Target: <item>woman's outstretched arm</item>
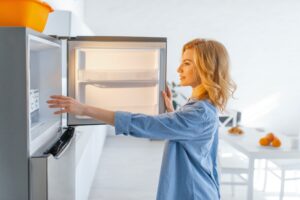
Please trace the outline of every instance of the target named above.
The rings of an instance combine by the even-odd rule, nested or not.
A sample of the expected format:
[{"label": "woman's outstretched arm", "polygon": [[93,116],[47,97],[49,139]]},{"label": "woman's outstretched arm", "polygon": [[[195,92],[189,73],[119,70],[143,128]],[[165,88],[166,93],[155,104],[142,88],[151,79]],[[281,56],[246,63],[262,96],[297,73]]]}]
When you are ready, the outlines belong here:
[{"label": "woman's outstretched arm", "polygon": [[114,118],[115,112],[113,111],[103,109],[83,104],[70,97],[59,95],[54,95],[49,97],[52,98],[46,102],[48,103],[50,108],[59,108],[60,110],[53,113],[56,114],[69,113],[75,115],[79,115],[88,116],[94,118],[94,119],[102,121],[113,126],[114,126]]},{"label": "woman's outstretched arm", "polygon": [[[103,121],[104,122],[113,126],[115,125],[114,120],[115,116],[115,112],[113,111],[104,109],[83,104],[70,97],[59,95],[54,95],[49,97],[52,98],[46,102],[48,103],[50,108],[59,108],[60,110],[53,113],[56,114],[69,113],[75,115],[79,115],[88,116],[97,120]],[[168,112],[170,112],[174,111],[174,109],[172,105],[172,98],[171,93],[168,87],[166,87],[166,91],[163,91],[162,94],[164,98],[165,104]]]},{"label": "woman's outstretched arm", "polygon": [[75,115],[85,115],[104,122],[111,125],[115,126],[117,135],[121,134],[153,139],[183,140],[207,140],[211,138],[211,129],[214,128],[214,122],[213,117],[208,117],[203,105],[200,101],[197,105],[192,105],[186,106],[185,111],[170,112],[154,116],[136,113],[125,112],[117,111],[115,112],[82,104],[73,98],[59,95],[51,96],[51,100],[47,101],[50,108],[57,108],[61,109],[53,114],[69,113]]}]

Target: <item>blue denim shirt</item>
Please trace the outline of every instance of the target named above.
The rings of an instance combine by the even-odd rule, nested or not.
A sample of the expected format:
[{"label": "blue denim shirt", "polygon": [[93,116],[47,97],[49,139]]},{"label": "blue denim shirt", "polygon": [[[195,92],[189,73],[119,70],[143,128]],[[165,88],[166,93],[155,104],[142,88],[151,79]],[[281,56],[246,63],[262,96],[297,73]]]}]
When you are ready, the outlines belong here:
[{"label": "blue denim shirt", "polygon": [[127,112],[115,112],[115,128],[116,134],[130,135],[136,137],[167,140],[165,147],[161,169],[160,177],[157,195],[157,200],[215,200],[220,199],[219,184],[217,169],[218,128],[218,120],[217,109],[207,101],[200,101],[191,99],[177,111],[153,116],[142,114],[135,114]]}]

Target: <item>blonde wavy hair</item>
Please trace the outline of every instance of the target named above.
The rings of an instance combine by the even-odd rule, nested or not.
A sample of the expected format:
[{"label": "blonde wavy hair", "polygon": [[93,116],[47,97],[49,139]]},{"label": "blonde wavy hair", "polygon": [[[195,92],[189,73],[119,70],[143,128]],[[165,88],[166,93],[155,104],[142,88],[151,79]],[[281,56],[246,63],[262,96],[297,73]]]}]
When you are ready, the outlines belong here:
[{"label": "blonde wavy hair", "polygon": [[203,99],[209,99],[220,111],[224,110],[229,99],[233,94],[236,89],[236,84],[232,80],[229,71],[229,57],[226,49],[222,43],[212,40],[198,39],[194,39],[183,46],[182,54],[188,49],[193,50],[194,56],[194,62],[196,66],[196,76],[200,79],[200,83],[193,91],[192,97],[200,100]]}]

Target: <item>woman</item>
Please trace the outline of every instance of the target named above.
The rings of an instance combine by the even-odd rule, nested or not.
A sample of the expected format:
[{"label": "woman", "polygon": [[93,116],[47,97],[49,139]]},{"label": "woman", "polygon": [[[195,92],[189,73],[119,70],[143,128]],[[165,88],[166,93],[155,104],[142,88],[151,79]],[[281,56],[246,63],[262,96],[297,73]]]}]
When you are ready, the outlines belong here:
[{"label": "woman", "polygon": [[157,200],[211,200],[220,199],[219,185],[217,167],[218,127],[218,118],[217,109],[222,110],[225,108],[227,101],[234,91],[234,85],[230,78],[229,71],[229,61],[227,52],[224,46],[216,41],[200,39],[196,39],[184,45],[182,53],[182,60],[180,65],[177,70],[180,76],[180,86],[192,86],[192,94],[187,103],[178,110],[174,111],[172,104],[171,95],[169,90],[162,92],[167,110],[167,113],[162,114],[155,116],[125,112],[115,112],[82,104],[69,97],[59,96],[51,96],[52,100],[48,101],[50,108],[61,108],[55,114],[68,113],[76,115],[85,115],[105,122],[114,126],[116,134],[121,134],[144,138],[159,139],[164,139],[168,141],[166,144],[162,164],[157,196]]}]

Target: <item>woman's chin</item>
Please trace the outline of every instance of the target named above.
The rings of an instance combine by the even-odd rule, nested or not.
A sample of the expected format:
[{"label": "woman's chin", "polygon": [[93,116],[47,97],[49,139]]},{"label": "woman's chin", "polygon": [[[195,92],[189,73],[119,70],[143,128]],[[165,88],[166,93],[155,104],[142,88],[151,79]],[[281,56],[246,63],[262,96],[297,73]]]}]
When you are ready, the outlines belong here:
[{"label": "woman's chin", "polygon": [[188,86],[186,83],[182,82],[180,82],[179,85],[182,86]]},{"label": "woman's chin", "polygon": [[190,82],[184,79],[182,79],[181,81],[180,79],[179,85],[182,86],[191,86]]}]

